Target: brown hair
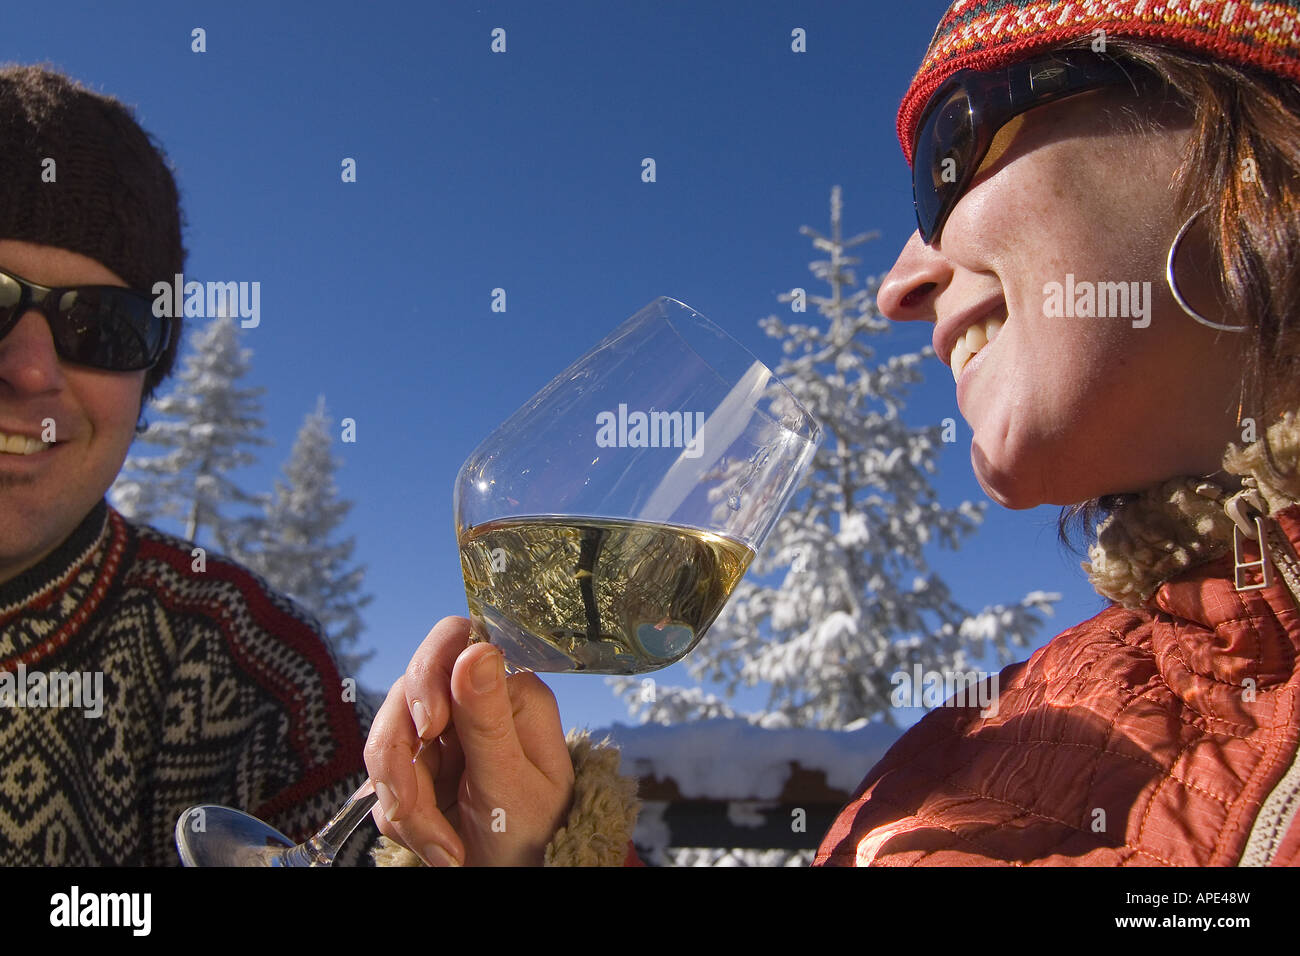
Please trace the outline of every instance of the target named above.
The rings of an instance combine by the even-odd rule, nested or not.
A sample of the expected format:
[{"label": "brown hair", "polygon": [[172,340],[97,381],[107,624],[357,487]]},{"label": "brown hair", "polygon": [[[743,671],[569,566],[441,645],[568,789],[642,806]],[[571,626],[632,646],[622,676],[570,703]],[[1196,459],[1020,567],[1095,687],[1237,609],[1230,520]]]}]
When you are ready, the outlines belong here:
[{"label": "brown hair", "polygon": [[[1190,115],[1194,130],[1174,181],[1180,208],[1186,219],[1207,206],[1199,223],[1209,234],[1221,292],[1222,316],[1206,316],[1218,322],[1248,325],[1241,416],[1254,418],[1267,448],[1266,427],[1284,410],[1297,408],[1300,401],[1300,205],[1300,85],[1274,75],[1234,66],[1200,55],[1124,38],[1110,39],[1106,52],[1138,65],[1163,80],[1165,92]],[[1081,530],[1091,538],[1096,522],[1121,504],[1129,495],[1115,494],[1064,508],[1057,528],[1062,543],[1078,551],[1071,538]]]}]

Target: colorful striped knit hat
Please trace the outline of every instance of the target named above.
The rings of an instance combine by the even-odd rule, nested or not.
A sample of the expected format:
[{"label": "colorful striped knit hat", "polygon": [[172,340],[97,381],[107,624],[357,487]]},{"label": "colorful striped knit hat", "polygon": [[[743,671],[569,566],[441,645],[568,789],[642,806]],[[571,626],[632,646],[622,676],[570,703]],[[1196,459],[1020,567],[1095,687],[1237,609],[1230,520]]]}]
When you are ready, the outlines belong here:
[{"label": "colorful striped knit hat", "polygon": [[1105,29],[1107,37],[1131,37],[1209,55],[1218,60],[1274,73],[1300,83],[1300,0],[1028,0],[957,0],[941,20],[922,63],[899,108],[897,132],[910,166],[915,131],[930,95],[950,75],[961,69],[987,70],[1017,62]]}]

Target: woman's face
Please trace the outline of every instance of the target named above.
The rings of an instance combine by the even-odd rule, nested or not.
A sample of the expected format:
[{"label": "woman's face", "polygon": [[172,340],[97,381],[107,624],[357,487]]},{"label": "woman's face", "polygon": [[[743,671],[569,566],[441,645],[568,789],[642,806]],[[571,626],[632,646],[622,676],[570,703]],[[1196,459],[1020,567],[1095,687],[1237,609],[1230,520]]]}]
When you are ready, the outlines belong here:
[{"label": "woman's face", "polygon": [[[1009,509],[1079,502],[1105,494],[1140,490],[1171,476],[1217,472],[1226,442],[1240,438],[1237,423],[1243,335],[1214,332],[1191,319],[1175,303],[1163,276],[1168,249],[1184,220],[1175,211],[1173,175],[1192,130],[1188,123],[1142,132],[1116,121],[1121,92],[1101,89],[1027,112],[1004,152],[993,155],[954,208],[936,244],[928,248],[914,232],[878,291],[878,307],[891,319],[936,322],[935,345],[941,361],[952,363],[951,346],[967,329],[992,315],[1006,320],[998,333],[962,368],[956,383],[958,406],[974,433],[971,456],[976,476],[989,496]],[[1216,321],[1233,322],[1219,312],[1205,270],[1183,265],[1205,260],[1199,220],[1179,253],[1178,287],[1198,312]],[[1120,316],[1122,301],[1105,284],[1137,282],[1139,295]],[[1082,316],[1089,284],[1095,294],[1092,317]]]}]

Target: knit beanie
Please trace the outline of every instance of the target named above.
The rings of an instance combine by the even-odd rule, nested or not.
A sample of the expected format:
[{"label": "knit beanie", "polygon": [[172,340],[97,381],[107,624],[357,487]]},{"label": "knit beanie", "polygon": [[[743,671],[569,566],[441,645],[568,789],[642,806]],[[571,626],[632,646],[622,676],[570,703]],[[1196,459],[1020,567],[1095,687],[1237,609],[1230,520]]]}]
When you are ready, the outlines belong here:
[{"label": "knit beanie", "polygon": [[1217,60],[1270,73],[1300,83],[1300,0],[1041,0],[960,0],[952,4],[941,20],[919,70],[902,101],[897,118],[897,133],[910,166],[915,133],[930,95],[953,73],[967,68],[985,71],[1012,64],[1104,30],[1106,37],[1127,37],[1203,54]]},{"label": "knit beanie", "polygon": [[[155,281],[171,281],[183,268],[186,255],[181,238],[182,219],[178,191],[163,151],[137,123],[131,111],[117,99],[93,92],[53,70],[35,66],[0,67],[0,237],[59,247],[94,259],[122,278],[133,289],[151,296]],[[180,340],[180,320],[176,318],[167,352],[146,375],[145,397],[168,375]]]}]

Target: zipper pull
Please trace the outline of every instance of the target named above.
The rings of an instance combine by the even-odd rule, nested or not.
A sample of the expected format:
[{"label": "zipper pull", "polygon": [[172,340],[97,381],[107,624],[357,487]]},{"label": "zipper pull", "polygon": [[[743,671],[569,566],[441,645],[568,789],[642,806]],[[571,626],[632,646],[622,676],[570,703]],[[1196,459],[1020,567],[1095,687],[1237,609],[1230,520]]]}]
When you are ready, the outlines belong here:
[{"label": "zipper pull", "polygon": [[[1268,505],[1258,490],[1253,477],[1243,480],[1243,489],[1228,500],[1224,507],[1225,512],[1234,522],[1234,583],[1238,592],[1268,588],[1273,584],[1272,566],[1269,557],[1264,525]],[[1258,541],[1260,557],[1258,561],[1244,561],[1242,556],[1243,544],[1246,538]],[[1244,584],[1245,572],[1250,569],[1259,569],[1260,581],[1255,584]]]}]

